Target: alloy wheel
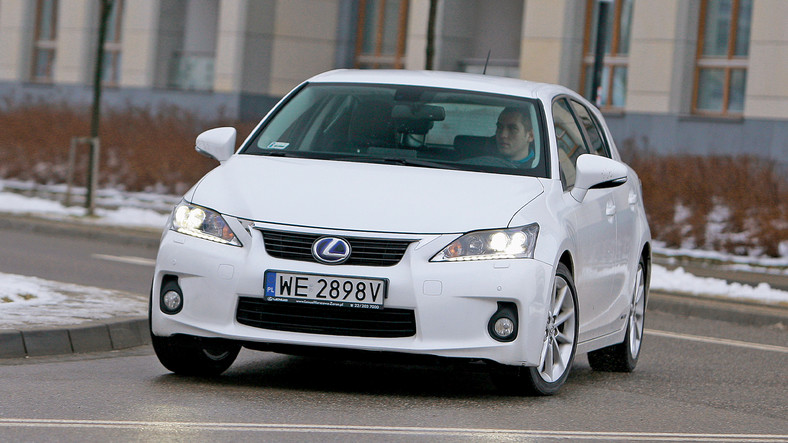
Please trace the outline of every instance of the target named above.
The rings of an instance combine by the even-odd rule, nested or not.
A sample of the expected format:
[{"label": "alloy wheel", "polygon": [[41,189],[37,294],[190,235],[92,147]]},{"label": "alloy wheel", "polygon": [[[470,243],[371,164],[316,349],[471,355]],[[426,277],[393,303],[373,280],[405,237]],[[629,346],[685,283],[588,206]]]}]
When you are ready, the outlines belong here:
[{"label": "alloy wheel", "polygon": [[561,378],[569,368],[576,339],[575,320],[576,311],[570,285],[562,276],[556,275],[554,282],[554,288],[547,320],[545,334],[538,371],[541,378],[548,382],[553,382]]},{"label": "alloy wheel", "polygon": [[628,323],[629,321],[629,342],[630,352],[632,356],[637,357],[641,346],[643,335],[645,312],[645,279],[642,265],[638,266],[633,297],[631,302]]}]

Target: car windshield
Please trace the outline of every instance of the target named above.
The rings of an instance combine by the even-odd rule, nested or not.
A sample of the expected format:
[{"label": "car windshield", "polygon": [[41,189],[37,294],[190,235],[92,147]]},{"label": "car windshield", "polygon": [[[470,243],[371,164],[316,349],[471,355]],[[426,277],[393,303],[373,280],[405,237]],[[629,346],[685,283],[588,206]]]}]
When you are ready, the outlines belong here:
[{"label": "car windshield", "polygon": [[397,85],[338,84],[308,84],[287,101],[268,121],[242,150],[241,154],[286,156],[379,163],[546,177],[547,166],[541,110],[538,100],[458,90]]}]

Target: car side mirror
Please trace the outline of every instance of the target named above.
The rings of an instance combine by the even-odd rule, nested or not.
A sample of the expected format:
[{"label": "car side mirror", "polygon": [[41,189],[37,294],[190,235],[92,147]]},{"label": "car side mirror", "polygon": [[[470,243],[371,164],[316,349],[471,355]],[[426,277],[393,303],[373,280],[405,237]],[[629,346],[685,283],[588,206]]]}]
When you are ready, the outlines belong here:
[{"label": "car side mirror", "polygon": [[237,133],[235,128],[231,127],[221,127],[208,130],[200,134],[197,138],[195,147],[196,151],[210,158],[217,160],[222,163],[229,159],[234,154]]},{"label": "car side mirror", "polygon": [[627,182],[627,168],[624,164],[606,157],[589,154],[583,154],[577,158],[575,184],[570,193],[578,202],[582,202],[590,189],[601,189],[619,186]]}]

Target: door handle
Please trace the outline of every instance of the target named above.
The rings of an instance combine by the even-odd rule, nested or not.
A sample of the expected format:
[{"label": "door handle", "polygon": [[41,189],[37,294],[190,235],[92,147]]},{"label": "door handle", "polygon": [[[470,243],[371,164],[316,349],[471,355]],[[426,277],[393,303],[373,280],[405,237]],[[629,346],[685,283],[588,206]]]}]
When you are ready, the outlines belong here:
[{"label": "door handle", "polygon": [[615,203],[611,200],[607,202],[606,207],[606,214],[607,216],[611,216],[615,215],[616,211],[616,207]]},{"label": "door handle", "polygon": [[637,204],[638,200],[638,196],[635,192],[630,190],[628,198],[628,202],[630,206]]}]

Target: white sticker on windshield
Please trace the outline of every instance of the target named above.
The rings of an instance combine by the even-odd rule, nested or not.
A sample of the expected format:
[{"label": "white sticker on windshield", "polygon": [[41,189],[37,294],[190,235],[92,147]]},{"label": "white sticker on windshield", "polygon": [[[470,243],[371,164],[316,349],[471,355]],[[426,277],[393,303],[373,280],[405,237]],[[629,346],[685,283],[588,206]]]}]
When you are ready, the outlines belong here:
[{"label": "white sticker on windshield", "polygon": [[285,142],[272,142],[266,147],[269,149],[286,149],[289,145],[289,143]]}]

